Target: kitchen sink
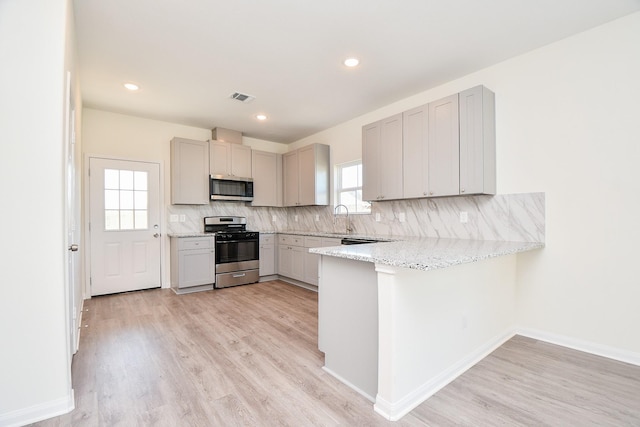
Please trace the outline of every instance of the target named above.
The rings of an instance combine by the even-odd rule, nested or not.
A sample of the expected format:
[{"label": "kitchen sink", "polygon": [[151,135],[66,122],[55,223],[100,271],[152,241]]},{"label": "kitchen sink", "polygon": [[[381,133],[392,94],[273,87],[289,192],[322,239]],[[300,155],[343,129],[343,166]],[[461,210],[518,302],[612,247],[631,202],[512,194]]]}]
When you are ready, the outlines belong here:
[{"label": "kitchen sink", "polygon": [[341,245],[350,245],[361,244],[376,243],[380,241],[378,240],[369,239],[361,238],[352,238],[346,237],[348,238],[342,238],[341,243]]}]

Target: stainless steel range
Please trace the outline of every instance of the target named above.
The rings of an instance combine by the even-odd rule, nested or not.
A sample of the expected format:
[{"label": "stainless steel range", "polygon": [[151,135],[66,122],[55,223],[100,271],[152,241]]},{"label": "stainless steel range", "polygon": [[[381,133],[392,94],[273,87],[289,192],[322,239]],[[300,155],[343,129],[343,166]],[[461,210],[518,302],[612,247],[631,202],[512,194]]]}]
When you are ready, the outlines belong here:
[{"label": "stainless steel range", "polygon": [[231,216],[204,217],[204,231],[208,233],[215,233],[215,270],[216,274],[215,289],[258,282],[259,278],[259,232],[246,231],[246,218]]}]

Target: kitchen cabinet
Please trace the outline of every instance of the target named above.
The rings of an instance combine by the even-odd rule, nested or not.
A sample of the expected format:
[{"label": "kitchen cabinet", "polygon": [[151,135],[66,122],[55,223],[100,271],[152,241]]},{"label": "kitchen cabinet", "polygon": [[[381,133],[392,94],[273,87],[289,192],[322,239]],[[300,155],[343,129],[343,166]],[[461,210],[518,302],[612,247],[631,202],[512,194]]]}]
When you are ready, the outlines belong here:
[{"label": "kitchen cabinet", "polygon": [[341,239],[336,238],[332,238],[309,236],[304,236],[304,243],[305,252],[304,259],[304,282],[318,286],[318,263],[321,255],[309,253],[309,248],[336,246],[341,246]]},{"label": "kitchen cabinet", "polygon": [[403,169],[402,173],[403,179],[403,198],[411,198],[426,197],[428,194],[428,170],[426,166],[428,163],[428,105],[424,105],[410,110],[403,113]]},{"label": "kitchen cabinet", "polygon": [[297,280],[304,281],[304,244],[303,237],[292,235],[281,234],[278,238],[278,275],[285,276]]},{"label": "kitchen cabinet", "polygon": [[282,188],[283,184],[282,179],[282,155],[263,151],[252,150],[252,174],[254,186],[254,197],[252,202],[252,206],[269,206],[278,207],[282,206],[282,201],[283,193]]},{"label": "kitchen cabinet", "polygon": [[460,194],[496,194],[496,159],[495,136],[495,94],[483,86],[477,86],[459,93],[459,122],[460,134],[459,138],[460,156]]},{"label": "kitchen cabinet", "polygon": [[209,204],[209,143],[206,141],[200,141],[175,137],[170,142],[171,194],[171,204],[181,204],[204,205]]},{"label": "kitchen cabinet", "polygon": [[283,155],[284,206],[328,205],[329,201],[329,146],[322,144],[312,144]]},{"label": "kitchen cabinet", "polygon": [[276,261],[275,238],[275,234],[260,234],[259,241],[259,256],[260,260],[259,267],[259,277],[274,275],[276,274]]},{"label": "kitchen cabinet", "polygon": [[[495,109],[495,94],[483,86],[478,86],[402,113],[402,129],[397,129],[398,115],[364,126],[362,130],[363,170],[363,199],[377,201],[385,199],[435,197],[474,194],[496,194]],[[401,162],[393,157],[393,153],[403,153]],[[400,185],[393,179],[399,176],[403,177]],[[383,153],[383,149],[395,147],[391,152]],[[397,145],[401,138],[401,150]],[[402,195],[396,196],[400,188]]]},{"label": "kitchen cabinet", "polygon": [[429,196],[445,196],[458,195],[460,187],[459,182],[459,132],[458,93],[428,104],[428,161],[427,165]]},{"label": "kitchen cabinet", "polygon": [[251,163],[251,148],[244,145],[214,140],[211,140],[209,150],[209,173],[213,176],[248,178],[252,178]]},{"label": "kitchen cabinet", "polygon": [[373,201],[399,199],[403,197],[403,149],[402,145],[403,125],[403,117],[401,113],[368,125],[364,126],[362,132],[363,178],[363,199]]},{"label": "kitchen cabinet", "polygon": [[202,237],[186,237],[182,238],[174,237],[170,238],[171,276],[171,287],[178,294],[204,290],[212,289],[215,282],[215,253],[214,238],[209,236]]}]

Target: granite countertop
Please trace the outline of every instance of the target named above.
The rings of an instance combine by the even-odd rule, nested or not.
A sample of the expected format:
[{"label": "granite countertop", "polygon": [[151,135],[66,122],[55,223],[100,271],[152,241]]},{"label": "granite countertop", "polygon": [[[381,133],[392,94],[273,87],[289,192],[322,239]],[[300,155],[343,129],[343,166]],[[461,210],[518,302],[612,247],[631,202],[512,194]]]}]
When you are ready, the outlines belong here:
[{"label": "granite countertop", "polygon": [[178,238],[197,237],[213,237],[213,233],[195,232],[187,232],[185,233],[169,233],[168,236],[174,238]]},{"label": "granite countertop", "polygon": [[530,242],[485,241],[473,240],[426,238],[409,238],[401,241],[322,248],[312,248],[308,252],[329,256],[379,264],[425,271],[449,267],[460,264],[474,262],[495,257],[543,248],[545,243]]}]

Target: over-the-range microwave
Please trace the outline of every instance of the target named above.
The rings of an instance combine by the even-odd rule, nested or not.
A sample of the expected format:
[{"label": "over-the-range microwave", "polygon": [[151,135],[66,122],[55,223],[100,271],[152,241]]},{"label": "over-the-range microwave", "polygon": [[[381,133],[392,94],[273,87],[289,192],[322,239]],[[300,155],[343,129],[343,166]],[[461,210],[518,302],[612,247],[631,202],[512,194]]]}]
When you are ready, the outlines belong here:
[{"label": "over-the-range microwave", "polygon": [[210,175],[210,200],[216,200],[239,201],[252,201],[254,193],[253,188],[253,180],[250,178],[231,177],[218,175]]}]

